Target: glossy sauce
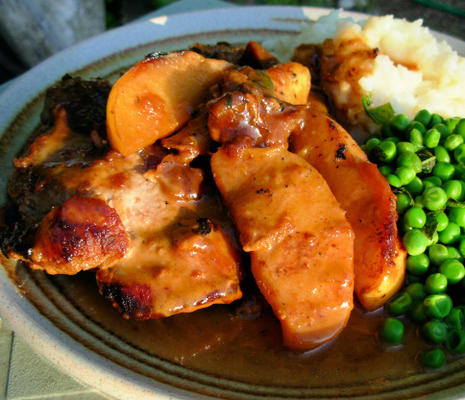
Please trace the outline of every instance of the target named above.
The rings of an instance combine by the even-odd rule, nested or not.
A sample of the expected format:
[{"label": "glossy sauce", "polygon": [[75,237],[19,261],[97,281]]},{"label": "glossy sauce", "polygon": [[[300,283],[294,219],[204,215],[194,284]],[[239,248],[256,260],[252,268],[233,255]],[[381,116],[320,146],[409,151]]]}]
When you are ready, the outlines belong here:
[{"label": "glossy sauce", "polygon": [[335,340],[310,352],[292,352],[283,347],[279,323],[268,306],[257,305],[254,312],[240,312],[245,308],[254,311],[253,289],[246,290],[246,298],[229,305],[214,306],[188,314],[182,314],[158,320],[142,321],[125,320],[98,294],[92,273],[82,273],[77,278],[62,276],[53,277],[53,281],[82,312],[108,331],[150,355],[160,357],[178,365],[214,376],[267,386],[314,387],[339,387],[362,385],[382,385],[419,372],[420,368],[416,356],[429,346],[419,337],[415,326],[406,321],[406,329],[403,346],[385,347],[378,338],[378,328],[383,318],[382,310],[375,313],[364,313],[358,306],[353,310],[348,325]]}]

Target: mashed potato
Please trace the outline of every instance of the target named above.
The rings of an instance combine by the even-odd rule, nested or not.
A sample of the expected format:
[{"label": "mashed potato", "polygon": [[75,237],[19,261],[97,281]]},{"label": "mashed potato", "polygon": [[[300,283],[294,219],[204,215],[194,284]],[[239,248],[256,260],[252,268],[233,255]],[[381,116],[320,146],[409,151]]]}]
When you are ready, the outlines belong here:
[{"label": "mashed potato", "polygon": [[[410,22],[390,16],[378,17],[371,17],[363,23],[356,23],[352,20],[338,18],[338,13],[334,12],[303,28],[302,33],[290,40],[297,45],[301,43],[321,43],[328,38],[323,45],[322,76],[326,81],[324,88],[336,107],[337,117],[349,127],[361,127],[365,130],[373,131],[374,127],[366,116],[361,105],[361,98],[369,94],[374,106],[391,103],[396,113],[404,113],[412,119],[418,111],[424,108],[447,117],[465,116],[465,58],[461,57],[445,42],[439,42],[426,27],[422,26],[422,20]],[[287,40],[287,47],[279,42],[274,45],[280,56],[290,57],[289,50],[292,46]]]},{"label": "mashed potato", "polygon": [[[460,116],[465,116],[465,58],[461,57],[445,42],[438,42],[428,29],[422,26],[421,20],[410,23],[404,20],[395,19],[391,16],[369,18],[362,29],[357,25],[352,24],[343,28],[355,30],[371,48],[376,48],[380,51],[374,61],[374,66],[372,74],[365,76],[359,80],[359,84],[365,93],[370,94],[374,105],[378,105],[390,102],[397,113],[401,112],[412,118],[420,109],[424,108],[447,117]],[[343,33],[337,31],[335,40]]]}]

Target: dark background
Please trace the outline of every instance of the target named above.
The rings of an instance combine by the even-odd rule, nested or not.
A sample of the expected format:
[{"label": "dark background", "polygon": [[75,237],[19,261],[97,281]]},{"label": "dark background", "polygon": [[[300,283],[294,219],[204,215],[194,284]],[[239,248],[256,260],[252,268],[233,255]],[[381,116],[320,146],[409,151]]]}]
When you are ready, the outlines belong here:
[{"label": "dark background", "polygon": [[[431,28],[465,40],[465,0],[312,0],[230,0],[231,3],[242,5],[250,5],[255,4],[312,6],[336,8],[343,8],[347,10],[364,12],[376,15],[392,14],[397,17],[405,18],[412,21],[422,17],[425,25]],[[171,3],[175,0],[105,0],[106,12],[106,28],[110,29],[126,23],[147,13]],[[26,71],[28,68],[8,45],[0,34],[0,84]]]}]

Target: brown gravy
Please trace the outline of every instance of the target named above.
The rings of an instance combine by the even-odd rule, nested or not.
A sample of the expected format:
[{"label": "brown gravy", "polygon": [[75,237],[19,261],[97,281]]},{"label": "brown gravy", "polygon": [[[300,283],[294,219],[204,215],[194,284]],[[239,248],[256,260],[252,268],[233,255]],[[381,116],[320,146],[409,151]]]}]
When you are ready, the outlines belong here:
[{"label": "brown gravy", "polygon": [[382,310],[372,313],[364,313],[358,306],[352,313],[348,326],[335,340],[308,353],[295,353],[283,348],[279,323],[267,307],[257,316],[241,316],[236,313],[241,301],[228,305],[213,306],[190,314],[182,314],[163,319],[143,321],[125,320],[98,294],[92,273],[82,273],[76,277],[60,276],[50,277],[53,284],[90,319],[129,344],[151,355],[208,375],[254,384],[270,386],[334,388],[370,384],[382,385],[418,373],[420,367],[416,356],[429,346],[419,336],[416,327],[407,321],[405,337],[401,346],[389,347],[383,345],[377,336],[378,329],[383,317]]}]

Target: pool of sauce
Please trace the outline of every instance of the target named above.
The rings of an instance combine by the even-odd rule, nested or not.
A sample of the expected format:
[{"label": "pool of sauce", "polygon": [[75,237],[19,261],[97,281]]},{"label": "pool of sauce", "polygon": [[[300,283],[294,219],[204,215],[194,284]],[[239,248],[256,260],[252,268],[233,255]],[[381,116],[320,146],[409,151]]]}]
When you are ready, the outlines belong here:
[{"label": "pool of sauce", "polygon": [[383,318],[383,310],[372,313],[365,313],[357,306],[352,313],[348,326],[335,340],[314,350],[306,352],[292,352],[282,346],[279,323],[267,306],[263,304],[255,288],[247,290],[246,298],[229,305],[214,306],[188,314],[181,314],[163,319],[143,321],[125,320],[98,294],[93,273],[82,273],[75,277],[63,276],[50,277],[52,282],[83,314],[126,342],[150,354],[193,370],[215,376],[252,384],[294,387],[343,387],[370,384],[381,385],[416,374],[421,368],[416,356],[429,346],[419,337],[417,327],[407,321],[403,344],[398,346],[386,346],[380,340],[377,332]]}]

